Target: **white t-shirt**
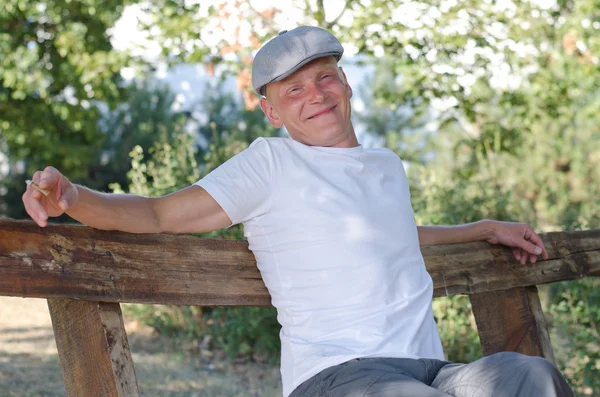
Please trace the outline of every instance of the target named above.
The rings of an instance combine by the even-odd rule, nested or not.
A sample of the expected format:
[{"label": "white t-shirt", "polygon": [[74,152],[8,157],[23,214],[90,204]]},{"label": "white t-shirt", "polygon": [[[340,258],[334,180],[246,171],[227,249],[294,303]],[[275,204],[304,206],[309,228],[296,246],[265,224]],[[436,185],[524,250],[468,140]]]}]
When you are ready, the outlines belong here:
[{"label": "white t-shirt", "polygon": [[301,383],[324,369],[358,357],[374,357],[445,358],[431,309],[432,281],[426,270],[420,249],[407,180],[401,160],[391,150],[381,149],[313,147],[285,138],[259,138],[247,149],[234,157],[197,182],[219,203],[234,224],[244,223],[244,232],[277,311],[281,329],[281,370],[284,396],[288,396]]}]

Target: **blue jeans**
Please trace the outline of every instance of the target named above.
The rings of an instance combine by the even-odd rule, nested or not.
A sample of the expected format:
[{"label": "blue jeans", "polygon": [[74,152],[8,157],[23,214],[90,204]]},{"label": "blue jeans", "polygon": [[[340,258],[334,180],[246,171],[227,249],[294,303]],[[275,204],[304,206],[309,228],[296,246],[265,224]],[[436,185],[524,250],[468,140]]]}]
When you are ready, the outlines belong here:
[{"label": "blue jeans", "polygon": [[462,397],[574,397],[573,392],[563,377],[551,362],[539,357],[533,357],[511,352],[502,352],[485,357],[468,364],[460,364],[431,359],[381,358],[359,358],[324,370],[306,381],[293,391],[290,397]]}]

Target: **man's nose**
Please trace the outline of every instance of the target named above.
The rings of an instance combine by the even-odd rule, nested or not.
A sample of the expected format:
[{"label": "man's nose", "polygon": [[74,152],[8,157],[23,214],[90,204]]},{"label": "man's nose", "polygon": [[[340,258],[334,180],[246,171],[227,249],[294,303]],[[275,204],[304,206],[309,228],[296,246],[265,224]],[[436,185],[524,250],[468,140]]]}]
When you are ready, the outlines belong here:
[{"label": "man's nose", "polygon": [[309,85],[308,90],[309,88],[309,98],[311,102],[318,103],[323,101],[326,95],[322,87],[318,84],[313,83]]}]

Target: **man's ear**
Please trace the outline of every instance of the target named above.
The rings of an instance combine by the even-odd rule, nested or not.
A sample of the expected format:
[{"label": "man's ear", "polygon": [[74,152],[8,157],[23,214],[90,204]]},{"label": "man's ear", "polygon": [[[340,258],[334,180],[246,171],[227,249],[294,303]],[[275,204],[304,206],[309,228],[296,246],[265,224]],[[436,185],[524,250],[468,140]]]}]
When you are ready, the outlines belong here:
[{"label": "man's ear", "polygon": [[261,98],[259,103],[262,110],[272,125],[276,128],[280,128],[284,125],[277,111],[269,101],[266,97]]},{"label": "man's ear", "polygon": [[352,98],[353,92],[351,87],[348,82],[348,80],[342,67],[339,67],[339,72],[340,70],[342,80],[345,85],[347,90],[349,94],[349,98]]}]

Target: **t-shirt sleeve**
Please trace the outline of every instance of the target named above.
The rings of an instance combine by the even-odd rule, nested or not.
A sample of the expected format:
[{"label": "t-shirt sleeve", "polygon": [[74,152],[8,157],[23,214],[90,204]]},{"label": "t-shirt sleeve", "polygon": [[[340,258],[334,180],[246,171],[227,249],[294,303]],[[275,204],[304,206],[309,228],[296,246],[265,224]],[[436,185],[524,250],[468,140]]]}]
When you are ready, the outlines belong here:
[{"label": "t-shirt sleeve", "polygon": [[231,158],[194,184],[203,188],[213,197],[231,219],[233,225],[247,221],[268,211],[271,204],[271,154],[268,142],[262,138],[258,138],[245,150]]}]

